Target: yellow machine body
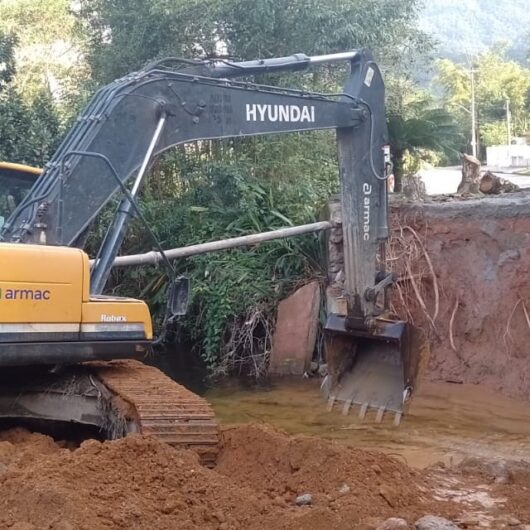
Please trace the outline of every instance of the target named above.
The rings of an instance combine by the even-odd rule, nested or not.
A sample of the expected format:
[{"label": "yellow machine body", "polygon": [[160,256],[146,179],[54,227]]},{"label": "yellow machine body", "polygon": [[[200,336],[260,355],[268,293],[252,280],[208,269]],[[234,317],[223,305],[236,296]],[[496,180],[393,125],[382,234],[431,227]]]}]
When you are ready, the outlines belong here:
[{"label": "yellow machine body", "polygon": [[[130,357],[132,353],[145,353],[147,345],[153,336],[151,318],[147,305],[143,302],[135,299],[101,296],[91,296],[89,292],[90,268],[88,257],[83,251],[75,248],[0,243],[0,352],[0,365],[17,364],[15,351],[29,358],[21,364],[44,362],[48,359],[47,345],[57,353],[53,357],[58,363],[60,351],[73,362],[95,359],[117,358],[115,348],[108,347],[114,342],[125,346],[117,357]],[[61,348],[57,349],[57,343],[61,343]]]}]

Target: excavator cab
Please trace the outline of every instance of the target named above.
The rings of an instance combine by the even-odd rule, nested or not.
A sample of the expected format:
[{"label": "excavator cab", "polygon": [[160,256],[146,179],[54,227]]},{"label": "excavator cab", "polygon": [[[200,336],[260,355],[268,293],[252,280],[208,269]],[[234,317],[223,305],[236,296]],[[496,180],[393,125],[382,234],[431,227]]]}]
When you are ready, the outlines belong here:
[{"label": "excavator cab", "polygon": [[16,207],[30,190],[41,170],[36,168],[24,165],[0,161],[0,230],[9,215],[14,211]]}]

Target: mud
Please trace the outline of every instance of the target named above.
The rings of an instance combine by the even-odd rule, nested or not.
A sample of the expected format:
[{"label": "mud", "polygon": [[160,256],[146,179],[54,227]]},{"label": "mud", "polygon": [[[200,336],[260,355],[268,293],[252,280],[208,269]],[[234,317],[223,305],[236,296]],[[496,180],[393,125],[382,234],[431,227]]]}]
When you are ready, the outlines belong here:
[{"label": "mud", "polygon": [[412,401],[411,406],[399,428],[394,427],[391,414],[382,424],[359,420],[353,407],[348,416],[342,415],[340,407],[328,412],[319,392],[319,380],[280,381],[261,389],[247,389],[232,385],[212,389],[206,396],[214,408],[217,418],[224,424],[268,424],[294,435],[302,434],[331,441],[336,444],[377,451],[395,456],[412,468],[422,469],[441,462],[448,466],[455,465],[469,457],[479,457],[487,460],[508,459],[522,459],[530,462],[530,407],[527,403],[508,398],[499,393],[474,385],[459,385],[444,383],[424,383]]},{"label": "mud", "polygon": [[[401,247],[396,267],[404,279],[401,286],[406,295],[410,313],[404,312],[402,307],[397,308],[424,329],[428,329],[432,343],[428,375],[429,380],[481,384],[510,396],[530,401],[530,196],[527,192],[486,199],[456,200],[447,197],[422,204],[393,206],[394,227],[393,236]],[[425,249],[411,255],[409,249],[418,243],[409,228],[415,230]],[[421,307],[412,284],[411,275],[419,290],[425,307]],[[414,257],[407,272],[403,262],[407,255]],[[434,271],[430,270],[428,257]],[[436,303],[436,290],[439,298]]]}]

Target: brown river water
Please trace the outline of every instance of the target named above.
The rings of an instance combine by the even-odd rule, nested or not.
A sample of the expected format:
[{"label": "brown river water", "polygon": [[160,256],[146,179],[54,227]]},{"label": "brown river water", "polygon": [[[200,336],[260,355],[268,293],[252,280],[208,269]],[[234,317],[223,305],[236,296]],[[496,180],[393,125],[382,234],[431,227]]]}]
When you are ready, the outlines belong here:
[{"label": "brown river water", "polygon": [[530,460],[530,404],[518,402],[479,386],[444,383],[424,383],[413,399],[409,411],[398,428],[389,420],[381,424],[359,420],[354,409],[346,416],[342,416],[340,407],[328,412],[319,392],[318,380],[277,381],[266,388],[243,388],[234,384],[215,387],[207,391],[205,396],[213,406],[220,422],[225,425],[247,423],[267,423],[289,433],[316,436],[353,446],[378,450],[398,456],[414,467],[421,468],[443,460],[447,464],[456,463],[466,456]]}]

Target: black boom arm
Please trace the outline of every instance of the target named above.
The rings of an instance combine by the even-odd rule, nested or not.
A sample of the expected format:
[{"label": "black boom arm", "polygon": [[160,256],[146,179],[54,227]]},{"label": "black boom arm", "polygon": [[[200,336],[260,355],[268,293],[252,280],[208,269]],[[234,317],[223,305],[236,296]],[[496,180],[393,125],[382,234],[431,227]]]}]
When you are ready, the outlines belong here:
[{"label": "black boom arm", "polygon": [[[367,51],[359,51],[310,58],[300,53],[291,57],[235,63],[226,61],[204,62],[186,62],[186,67],[176,71],[168,66],[175,60],[160,61],[142,71],[125,76],[98,91],[47,165],[30,192],[1,229],[0,240],[16,242],[36,242],[58,245],[73,245],[113,195],[136,174],[145,170],[146,154],[151,158],[174,146],[197,140],[229,138],[321,129],[336,129],[337,133],[343,201],[343,222],[345,242],[346,287],[364,315],[371,313],[372,305],[361,293],[374,283],[377,244],[387,237],[386,220],[385,151],[387,136],[384,103],[384,87],[380,72]],[[313,64],[349,60],[352,70],[341,95],[326,95],[242,82],[232,79],[269,71],[302,70]]]}]

